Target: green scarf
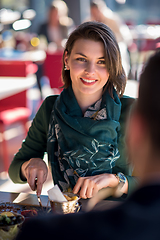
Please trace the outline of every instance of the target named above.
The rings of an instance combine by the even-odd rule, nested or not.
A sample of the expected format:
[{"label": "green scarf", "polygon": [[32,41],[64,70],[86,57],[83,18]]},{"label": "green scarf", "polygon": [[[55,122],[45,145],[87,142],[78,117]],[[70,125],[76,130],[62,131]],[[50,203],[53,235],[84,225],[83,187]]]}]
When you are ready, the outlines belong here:
[{"label": "green scarf", "polygon": [[[117,146],[118,136],[118,132],[120,128],[119,120],[121,109],[121,104],[119,99],[115,90],[113,88],[113,99],[110,95],[107,90],[105,92],[102,97],[100,108],[98,112],[100,120],[94,120],[94,118],[84,117],[75,97],[71,86],[64,90],[58,97],[53,107],[50,124],[49,123],[48,142],[48,156],[51,163],[53,179],[55,184],[58,184],[62,191],[66,191],[69,187],[73,188],[78,178],[78,177],[91,176],[103,173],[111,173],[116,161],[120,155]],[[94,111],[95,103],[86,111]],[[102,118],[105,114],[106,119]]]}]

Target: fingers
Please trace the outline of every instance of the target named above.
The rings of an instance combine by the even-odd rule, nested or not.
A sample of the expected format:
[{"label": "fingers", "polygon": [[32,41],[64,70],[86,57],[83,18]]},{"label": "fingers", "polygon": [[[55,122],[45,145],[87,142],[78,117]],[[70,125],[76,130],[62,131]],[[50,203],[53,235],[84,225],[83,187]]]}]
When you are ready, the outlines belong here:
[{"label": "fingers", "polygon": [[27,181],[30,187],[34,192],[36,189],[37,188],[35,179],[37,178],[37,170],[35,169],[31,169],[30,172],[28,168]]},{"label": "fingers", "polygon": [[93,190],[95,183],[91,180],[87,178],[88,179],[84,179],[83,184],[81,187],[80,194],[81,197],[84,198],[91,198],[93,195]]},{"label": "fingers", "polygon": [[45,162],[41,159],[35,158],[36,159],[31,159],[28,164],[25,168],[25,175],[28,183],[30,187],[33,191],[37,190],[37,195],[39,196],[41,193],[43,184],[46,180],[48,172],[48,169]]},{"label": "fingers", "polygon": [[82,179],[85,179],[80,177],[77,182],[73,189],[73,193],[76,194],[78,193],[84,180]]},{"label": "fingers", "polygon": [[43,174],[45,173],[43,171],[39,171],[37,177],[37,184],[36,182],[37,186],[36,185],[37,189],[36,187],[37,191],[37,195],[40,196],[41,194],[43,184],[46,180],[47,178],[47,174]]},{"label": "fingers", "polygon": [[114,174],[104,173],[106,174],[94,175],[96,176],[80,177],[78,180],[73,190],[73,193],[77,194],[78,193],[82,199],[83,197],[84,199],[93,197],[100,189],[108,187],[113,187],[117,186],[118,182]]},{"label": "fingers", "polygon": [[97,182],[96,182],[94,177],[90,177],[86,178],[85,177],[83,178],[79,178],[73,190],[73,193],[77,194],[78,192],[80,196],[80,197],[86,199],[86,198],[90,198],[94,196],[98,191],[98,186]]}]

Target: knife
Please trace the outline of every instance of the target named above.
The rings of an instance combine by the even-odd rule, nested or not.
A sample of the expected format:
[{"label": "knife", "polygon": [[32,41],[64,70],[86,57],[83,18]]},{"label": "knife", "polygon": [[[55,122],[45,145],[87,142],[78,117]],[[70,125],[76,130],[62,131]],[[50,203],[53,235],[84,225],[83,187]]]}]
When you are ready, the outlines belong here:
[{"label": "knife", "polygon": [[[37,195],[37,190],[36,193],[39,204],[40,207],[43,211],[43,207],[40,196]],[[37,185],[37,178],[35,178],[35,185]]]}]

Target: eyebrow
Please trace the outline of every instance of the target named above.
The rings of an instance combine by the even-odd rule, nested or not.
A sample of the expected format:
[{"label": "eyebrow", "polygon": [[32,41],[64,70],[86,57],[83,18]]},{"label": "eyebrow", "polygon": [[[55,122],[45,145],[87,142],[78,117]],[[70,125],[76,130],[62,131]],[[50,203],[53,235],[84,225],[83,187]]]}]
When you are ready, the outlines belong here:
[{"label": "eyebrow", "polygon": [[[86,58],[88,57],[84,54],[82,53],[76,53],[74,54],[80,55]],[[99,57],[98,59],[105,59],[104,55],[103,57]]]}]

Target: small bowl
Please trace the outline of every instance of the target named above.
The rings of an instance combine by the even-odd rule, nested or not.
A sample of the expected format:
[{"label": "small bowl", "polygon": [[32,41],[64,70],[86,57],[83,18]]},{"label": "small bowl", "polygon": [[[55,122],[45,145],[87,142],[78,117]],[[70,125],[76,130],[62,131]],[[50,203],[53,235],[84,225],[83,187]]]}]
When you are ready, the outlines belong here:
[{"label": "small bowl", "polygon": [[1,221],[0,226],[0,239],[4,240],[8,239],[6,240],[13,240],[17,235],[19,231],[21,226],[23,223],[25,219],[25,217],[23,215],[15,213],[16,212],[12,212],[14,215],[13,217],[8,217],[12,219],[15,215],[16,219],[15,223],[16,222],[15,224],[13,221],[9,224],[5,223],[3,224]]},{"label": "small bowl", "polygon": [[65,214],[78,212],[80,210],[80,206],[78,202],[79,198],[80,199],[78,195],[72,193],[66,192],[65,192],[62,194],[69,196],[71,198],[76,196],[77,198],[74,200],[72,200],[64,202],[55,202],[49,199],[51,207],[51,209],[52,211],[60,214]]}]

